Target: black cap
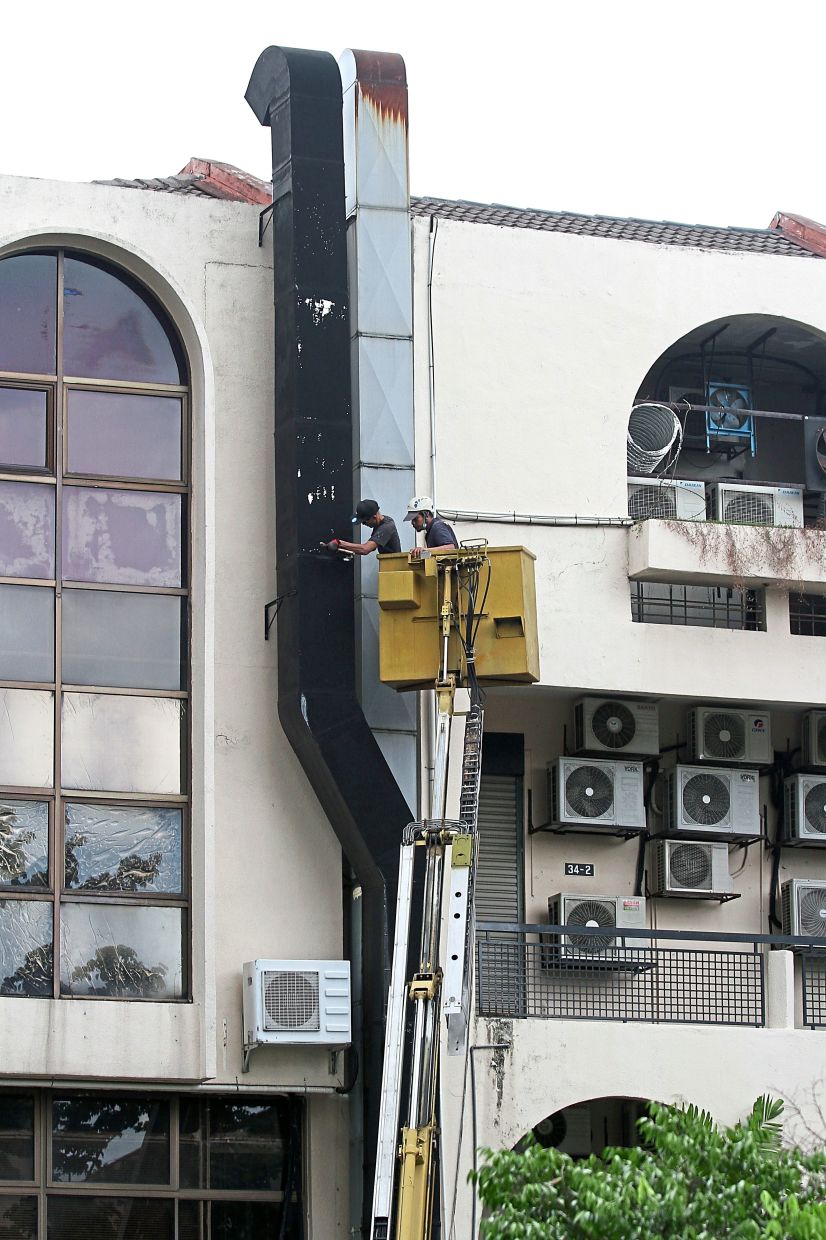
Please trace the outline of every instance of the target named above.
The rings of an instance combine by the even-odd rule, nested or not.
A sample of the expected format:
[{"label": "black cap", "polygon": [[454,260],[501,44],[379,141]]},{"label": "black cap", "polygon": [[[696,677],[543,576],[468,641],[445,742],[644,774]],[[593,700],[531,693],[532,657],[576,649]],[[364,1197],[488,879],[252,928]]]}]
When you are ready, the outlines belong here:
[{"label": "black cap", "polygon": [[362,523],[375,516],[379,511],[379,505],[374,499],[364,499],[357,504],[352,520],[352,524]]}]

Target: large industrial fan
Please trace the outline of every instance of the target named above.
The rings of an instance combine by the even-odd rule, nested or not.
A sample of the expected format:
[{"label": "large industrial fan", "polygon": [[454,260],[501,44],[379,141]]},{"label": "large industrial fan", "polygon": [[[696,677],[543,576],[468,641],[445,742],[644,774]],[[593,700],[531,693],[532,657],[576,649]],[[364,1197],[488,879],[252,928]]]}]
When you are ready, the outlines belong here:
[{"label": "large industrial fan", "polygon": [[727,439],[747,443],[753,455],[755,448],[754,419],[750,412],[752,404],[749,388],[729,384],[717,383],[710,383],[707,390],[706,437],[708,448],[713,442]]}]

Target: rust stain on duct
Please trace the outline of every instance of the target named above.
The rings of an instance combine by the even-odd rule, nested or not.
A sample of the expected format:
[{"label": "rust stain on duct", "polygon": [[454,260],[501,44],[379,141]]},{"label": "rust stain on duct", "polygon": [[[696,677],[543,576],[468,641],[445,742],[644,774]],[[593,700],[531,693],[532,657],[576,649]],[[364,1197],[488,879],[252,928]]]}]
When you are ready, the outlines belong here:
[{"label": "rust stain on duct", "polygon": [[408,125],[408,102],[406,70],[403,58],[395,53],[374,52],[354,49],[352,53],[355,61],[360,96],[382,122],[402,126],[406,132]]}]

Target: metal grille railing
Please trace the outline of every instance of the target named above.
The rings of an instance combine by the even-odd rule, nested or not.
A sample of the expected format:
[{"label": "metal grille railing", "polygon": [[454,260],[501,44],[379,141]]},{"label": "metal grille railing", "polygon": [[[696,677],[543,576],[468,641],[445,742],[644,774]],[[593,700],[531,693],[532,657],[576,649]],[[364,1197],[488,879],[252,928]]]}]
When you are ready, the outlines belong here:
[{"label": "metal grille railing", "polygon": [[760,590],[740,590],[733,587],[692,585],[632,581],[630,585],[631,609],[633,622],[720,628],[735,630],[762,631],[765,627],[764,593]]},{"label": "metal grille railing", "polygon": [[477,935],[477,990],[479,1014],[485,1016],[741,1025],[759,1026],[765,1023],[763,957],[756,949],[734,950],[671,947],[628,938],[594,939],[583,946],[586,937],[577,926],[575,947],[567,936],[544,935],[531,942],[518,935],[509,941],[485,931]]},{"label": "metal grille railing", "polygon": [[801,953],[801,982],[803,1013],[803,1025],[815,1029],[826,1028],[826,950],[818,953]]}]

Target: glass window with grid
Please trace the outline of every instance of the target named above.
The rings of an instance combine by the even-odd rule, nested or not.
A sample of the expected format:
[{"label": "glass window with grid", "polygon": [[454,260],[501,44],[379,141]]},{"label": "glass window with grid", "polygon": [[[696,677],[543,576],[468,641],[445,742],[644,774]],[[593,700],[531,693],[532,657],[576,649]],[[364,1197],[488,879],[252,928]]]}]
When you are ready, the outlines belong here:
[{"label": "glass window with grid", "polygon": [[765,628],[764,594],[762,590],[741,590],[733,587],[632,581],[630,585],[631,610],[633,622],[685,626],[691,626],[762,632]]},{"label": "glass window with grid", "polygon": [[793,635],[816,636],[821,637],[826,636],[826,595],[799,593],[791,592],[789,596],[789,610],[790,632]]},{"label": "glass window with grid", "polygon": [[122,271],[88,255],[57,249],[0,259],[0,995],[178,1000],[188,998],[188,545],[189,453],[188,382],[183,352],[171,322],[147,291]]},{"label": "glass window with grid", "polygon": [[269,1240],[273,1235],[298,1240],[304,1235],[302,1195],[303,1104],[296,1098],[257,1096],[168,1096],[159,1094],[21,1090],[0,1092],[0,1235],[20,1240],[75,1240],[80,1236],[102,1240],[221,1240]]}]

